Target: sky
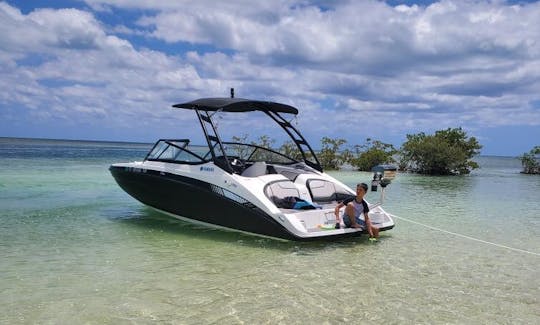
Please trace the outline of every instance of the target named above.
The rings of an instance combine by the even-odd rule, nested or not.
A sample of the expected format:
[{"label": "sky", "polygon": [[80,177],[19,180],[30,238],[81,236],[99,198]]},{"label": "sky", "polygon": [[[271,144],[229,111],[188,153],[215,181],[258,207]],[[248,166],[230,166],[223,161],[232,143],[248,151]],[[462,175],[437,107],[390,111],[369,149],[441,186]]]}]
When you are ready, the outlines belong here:
[{"label": "sky", "polygon": [[[518,156],[540,144],[540,1],[467,1],[463,0],[417,1],[276,0],[272,1],[233,0],[225,1],[109,0],[39,1],[0,1],[0,136],[147,142],[163,138],[197,137],[200,128],[192,111],[173,109],[171,105],[204,97],[228,97],[233,87],[237,97],[281,102],[297,107],[300,111],[295,123],[315,149],[320,146],[321,137],[344,138],[349,146],[362,143],[369,138],[400,146],[409,134],[461,127],[483,145],[482,155]],[[235,125],[221,124],[230,132],[255,138],[267,132],[267,120],[241,118]]]}]

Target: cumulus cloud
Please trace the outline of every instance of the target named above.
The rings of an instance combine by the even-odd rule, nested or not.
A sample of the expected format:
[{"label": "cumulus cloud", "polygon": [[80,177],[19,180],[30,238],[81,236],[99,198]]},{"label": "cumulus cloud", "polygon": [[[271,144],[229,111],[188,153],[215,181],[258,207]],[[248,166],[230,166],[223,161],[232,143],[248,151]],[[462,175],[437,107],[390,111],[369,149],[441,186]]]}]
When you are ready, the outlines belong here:
[{"label": "cumulus cloud", "polygon": [[195,69],[164,53],[145,49],[135,49],[129,41],[106,33],[105,28],[91,13],[76,9],[37,9],[25,15],[15,8],[5,3],[0,3],[0,17],[2,34],[9,36],[0,40],[0,56],[3,60],[0,83],[3,90],[0,100],[6,108],[1,113],[10,112],[10,117],[14,119],[12,111],[30,109],[34,117],[72,120],[91,120],[97,125],[104,123],[117,124],[121,126],[130,126],[136,118],[144,117],[141,123],[147,123],[166,115],[179,84],[185,87],[202,82]]},{"label": "cumulus cloud", "polygon": [[104,35],[98,23],[90,13],[74,9],[63,9],[59,10],[43,9],[24,15],[17,9],[5,3],[0,3],[0,17],[2,21],[10,24],[5,24],[0,27],[3,36],[1,42],[3,49],[21,53],[52,51],[57,51],[64,48],[81,49],[95,48],[100,45],[95,42]]},{"label": "cumulus cloud", "polygon": [[[235,87],[238,96],[276,100],[302,107],[301,126],[322,125],[315,134],[324,131],[330,136],[358,136],[349,116],[359,116],[386,123],[384,129],[369,130],[380,135],[390,131],[399,134],[458,126],[473,128],[503,125],[539,125],[540,53],[540,3],[509,4],[503,1],[478,1],[444,0],[424,5],[391,5],[382,1],[209,1],[85,0],[86,9],[36,9],[26,14],[6,3],[0,2],[0,57],[2,61],[0,85],[5,91],[0,96],[0,102],[71,119],[82,114],[97,121],[113,119],[119,125],[130,126],[134,121],[150,124],[157,120],[167,124],[168,107],[176,101],[226,94],[229,87]],[[102,17],[121,14],[128,11],[135,20],[117,25]]]},{"label": "cumulus cloud", "polygon": [[[427,109],[433,113],[450,109],[459,114],[469,110],[471,101],[483,101],[488,109],[492,104],[489,98],[514,97],[513,105],[524,107],[539,96],[529,91],[539,88],[540,32],[536,25],[540,18],[540,3],[510,5],[503,2],[471,1],[439,1],[423,7],[416,5],[399,5],[394,7],[379,1],[345,2],[325,3],[324,7],[318,3],[283,1],[276,5],[236,2],[214,5],[205,1],[145,5],[135,2],[91,0],[90,3],[121,7],[126,6],[156,9],[157,13],[142,17],[138,24],[153,28],[151,35],[168,43],[181,42],[214,45],[217,51],[231,50],[244,56],[242,67],[227,73],[242,79],[251,77],[256,82],[261,70],[268,68],[278,71],[284,68],[296,75],[283,82],[284,89],[294,88],[301,83],[305,95],[321,92],[346,105],[349,98],[366,104],[366,108],[374,104],[385,110],[422,112]],[[213,65],[219,78],[231,78],[223,74],[223,64]],[[507,123],[531,123],[516,120]],[[482,123],[482,115],[475,122]],[[233,54],[229,60],[235,61]]]}]

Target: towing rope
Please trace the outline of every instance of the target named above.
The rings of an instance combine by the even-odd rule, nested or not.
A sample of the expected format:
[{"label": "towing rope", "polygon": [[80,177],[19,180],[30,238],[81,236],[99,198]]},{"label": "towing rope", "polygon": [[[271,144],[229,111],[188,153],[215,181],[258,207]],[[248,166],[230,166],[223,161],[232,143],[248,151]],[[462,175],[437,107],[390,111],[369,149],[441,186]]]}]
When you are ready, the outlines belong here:
[{"label": "towing rope", "polygon": [[508,246],[487,241],[476,238],[461,234],[449,231],[436,227],[425,224],[412,220],[403,217],[399,217],[394,215],[390,215],[394,218],[415,224],[434,230],[448,234],[468,239],[474,241],[480,242],[486,244],[519,252],[533,255],[540,256],[540,253],[537,253],[521,249]]}]

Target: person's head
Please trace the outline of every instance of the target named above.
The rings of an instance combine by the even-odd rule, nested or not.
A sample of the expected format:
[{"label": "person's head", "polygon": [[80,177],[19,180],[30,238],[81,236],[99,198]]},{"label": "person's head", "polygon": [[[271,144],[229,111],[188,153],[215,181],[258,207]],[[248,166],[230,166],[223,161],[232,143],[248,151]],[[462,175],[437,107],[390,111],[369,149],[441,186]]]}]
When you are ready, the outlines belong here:
[{"label": "person's head", "polygon": [[364,183],[358,183],[356,189],[357,196],[361,196],[362,197],[367,193],[368,189],[368,185]]}]

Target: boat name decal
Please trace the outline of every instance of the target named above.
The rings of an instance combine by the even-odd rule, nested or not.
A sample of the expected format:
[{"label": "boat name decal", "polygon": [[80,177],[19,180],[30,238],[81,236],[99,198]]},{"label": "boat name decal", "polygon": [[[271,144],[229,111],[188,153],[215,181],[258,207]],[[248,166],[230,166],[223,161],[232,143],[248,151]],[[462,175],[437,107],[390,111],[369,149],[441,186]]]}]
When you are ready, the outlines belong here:
[{"label": "boat name decal", "polygon": [[214,168],[213,167],[201,166],[200,169],[200,171],[210,172],[214,172]]},{"label": "boat name decal", "polygon": [[128,172],[142,173],[146,173],[147,171],[147,169],[140,168],[134,167],[124,167],[124,170]]}]

